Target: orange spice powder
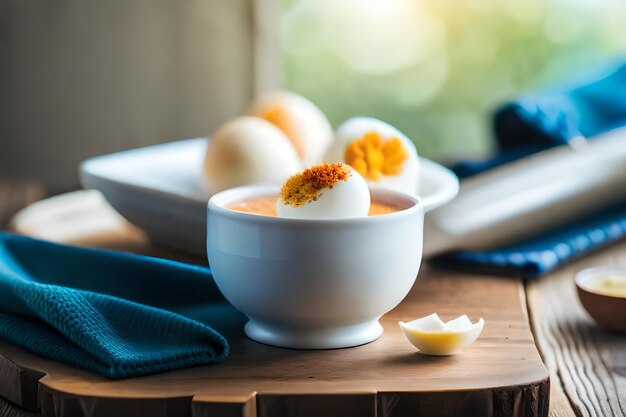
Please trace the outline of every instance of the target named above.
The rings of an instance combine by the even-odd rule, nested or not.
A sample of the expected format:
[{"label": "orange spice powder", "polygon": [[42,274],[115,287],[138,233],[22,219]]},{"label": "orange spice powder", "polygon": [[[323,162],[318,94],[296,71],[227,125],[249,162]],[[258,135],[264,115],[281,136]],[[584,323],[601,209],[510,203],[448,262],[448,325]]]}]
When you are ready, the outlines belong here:
[{"label": "orange spice powder", "polygon": [[350,168],[343,164],[337,163],[331,164],[323,163],[325,164],[316,165],[290,177],[284,184],[280,192],[280,197],[285,204],[298,207],[318,199],[324,189],[332,189],[334,185],[340,181],[346,181],[351,174]]}]

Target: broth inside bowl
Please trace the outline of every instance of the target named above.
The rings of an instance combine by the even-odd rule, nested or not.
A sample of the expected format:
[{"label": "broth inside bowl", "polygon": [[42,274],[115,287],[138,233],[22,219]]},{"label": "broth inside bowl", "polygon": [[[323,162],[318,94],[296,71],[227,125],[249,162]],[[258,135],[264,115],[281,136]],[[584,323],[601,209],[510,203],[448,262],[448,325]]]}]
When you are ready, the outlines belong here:
[{"label": "broth inside bowl", "polygon": [[[225,205],[224,208],[238,212],[275,217],[277,216],[277,204],[278,196],[258,196],[231,203]],[[370,205],[369,216],[388,214],[403,210],[405,208],[398,205],[391,204],[390,202],[373,200]]]}]

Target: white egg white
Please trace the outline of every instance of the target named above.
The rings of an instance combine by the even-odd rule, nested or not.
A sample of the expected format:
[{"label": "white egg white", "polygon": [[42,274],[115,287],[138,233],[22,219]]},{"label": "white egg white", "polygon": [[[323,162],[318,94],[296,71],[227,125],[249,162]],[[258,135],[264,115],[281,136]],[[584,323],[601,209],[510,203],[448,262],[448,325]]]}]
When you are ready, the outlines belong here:
[{"label": "white egg white", "polygon": [[322,161],[324,156],[333,140],[333,132],[332,127],[324,114],[314,103],[302,96],[292,92],[282,91],[276,91],[261,96],[252,104],[249,114],[260,118],[268,109],[279,109],[281,113],[286,119],[288,127],[276,125],[282,129],[294,146],[305,167]]},{"label": "white egg white", "polygon": [[351,175],[345,180],[339,181],[330,188],[325,189],[320,192],[316,200],[304,204],[300,206],[294,206],[287,204],[279,197],[277,207],[278,217],[302,219],[330,219],[364,217],[368,215],[370,204],[370,195],[367,183],[359,173],[351,169]]},{"label": "white egg white", "polygon": [[372,188],[386,188],[413,194],[417,193],[419,165],[419,159],[415,146],[404,134],[394,127],[389,124],[374,118],[364,117],[356,117],[346,121],[339,126],[335,133],[335,140],[333,144],[330,148],[326,158],[327,162],[337,162],[346,163],[345,158],[346,148],[356,140],[362,138],[366,133],[373,132],[377,132],[385,141],[396,137],[401,141],[405,149],[408,153],[408,158],[402,165],[402,169],[399,175],[384,175],[380,180],[376,181],[366,180]]},{"label": "white egg white", "polygon": [[239,117],[228,122],[219,128],[213,135],[208,144],[204,165],[205,181],[210,191],[214,193],[225,189],[248,184],[280,184],[292,175],[301,169],[301,163],[292,145],[283,132],[272,124],[263,119],[252,117]]}]

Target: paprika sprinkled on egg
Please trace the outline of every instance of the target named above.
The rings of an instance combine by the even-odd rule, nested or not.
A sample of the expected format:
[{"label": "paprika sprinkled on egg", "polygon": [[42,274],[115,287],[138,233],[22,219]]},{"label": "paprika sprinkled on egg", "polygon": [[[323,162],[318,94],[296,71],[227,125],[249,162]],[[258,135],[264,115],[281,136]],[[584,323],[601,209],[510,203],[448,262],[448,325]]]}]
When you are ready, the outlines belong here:
[{"label": "paprika sprinkled on egg", "polygon": [[283,217],[302,219],[322,219],[364,217],[368,215],[370,204],[370,196],[367,183],[361,175],[349,165],[339,163],[315,165],[289,178],[282,186],[276,207],[278,216]]},{"label": "paprika sprinkled on egg", "polygon": [[290,177],[284,184],[281,189],[280,196],[284,203],[291,206],[298,207],[316,200],[324,189],[332,189],[335,184],[340,181],[345,181],[351,174],[349,168],[345,165],[337,163],[333,164],[325,164],[316,165]]}]

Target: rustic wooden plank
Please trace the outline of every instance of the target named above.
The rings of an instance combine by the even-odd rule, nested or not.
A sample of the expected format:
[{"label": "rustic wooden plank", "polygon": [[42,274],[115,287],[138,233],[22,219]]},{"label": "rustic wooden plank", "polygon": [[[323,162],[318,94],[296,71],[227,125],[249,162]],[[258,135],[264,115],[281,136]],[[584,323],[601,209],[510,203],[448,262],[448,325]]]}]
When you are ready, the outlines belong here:
[{"label": "rustic wooden plank", "polygon": [[10,218],[17,212],[24,207],[34,202],[43,198],[45,194],[43,186],[35,182],[22,182],[16,181],[0,180],[0,229],[5,228]]},{"label": "rustic wooden plank", "polygon": [[29,411],[34,412],[38,410],[38,380],[43,377],[46,373],[25,367],[12,361],[6,357],[0,354],[0,381],[3,381],[0,385],[0,396],[12,402]]},{"label": "rustic wooden plank", "polygon": [[22,408],[5,399],[0,396],[0,416],[5,417],[39,417],[41,413],[37,412],[32,412]]},{"label": "rustic wooden plank", "polygon": [[184,254],[176,253],[151,245],[145,233],[133,226],[115,211],[106,201],[100,192],[93,190],[82,190],[56,196],[39,201],[22,210],[11,219],[10,230],[22,234],[62,243],[117,250],[161,257],[174,257],[179,260],[189,262],[207,262]]},{"label": "rustic wooden plank", "polygon": [[[5,343],[0,343],[0,353],[22,366],[48,373],[40,382],[42,394],[42,415],[62,415],[82,409],[115,410],[118,416],[144,406],[156,414],[173,398],[196,397],[195,403],[202,403],[202,397],[215,409],[210,397],[234,395],[245,397],[257,393],[258,416],[275,409],[277,413],[293,410],[312,410],[309,405],[330,405],[347,400],[346,404],[353,404],[354,393],[373,392],[377,394],[364,395],[347,416],[361,414],[367,403],[371,406],[371,412],[392,393],[397,393],[396,411],[416,407],[429,411],[425,415],[447,415],[449,408],[462,410],[471,405],[470,410],[483,410],[494,416],[530,415],[547,416],[548,389],[547,374],[533,343],[520,296],[519,281],[471,275],[454,274],[425,268],[417,283],[405,302],[382,319],[385,333],[377,342],[355,348],[323,351],[301,351],[275,348],[259,344],[245,338],[239,329],[228,335],[232,348],[231,356],[222,364],[164,373],[145,377],[114,381],[52,361],[44,360]],[[430,357],[417,354],[401,333],[396,322],[424,315],[436,310],[446,319],[466,311],[472,318],[484,317],[487,324],[481,338],[458,355],[450,357]],[[435,393],[442,393],[443,402],[434,397]],[[439,410],[432,404],[445,404]],[[389,412],[390,416],[403,415]]]},{"label": "rustic wooden plank", "polygon": [[195,417],[213,417],[217,416],[226,417],[257,417],[256,393],[246,396],[222,396],[200,395],[194,396],[192,404],[192,415]]},{"label": "rustic wooden plank", "polygon": [[557,375],[551,374],[550,401],[549,417],[577,417],[567,397],[564,393]]},{"label": "rustic wooden plank", "polygon": [[[626,415],[626,336],[605,331],[598,326],[585,312],[577,297],[574,276],[577,271],[587,267],[609,265],[626,265],[626,241],[609,248],[577,261],[543,278],[529,283],[527,290],[529,308],[537,343],[554,382],[560,384],[554,388],[559,394],[563,393],[574,408],[576,415],[589,416],[615,416]],[[558,415],[573,415],[563,407]]]},{"label": "rustic wooden plank", "polygon": [[288,417],[316,415],[330,417],[360,416],[365,417],[376,417],[377,413],[376,402],[376,391],[347,393],[338,394],[273,394],[267,393],[257,397],[257,417]]},{"label": "rustic wooden plank", "polygon": [[482,390],[471,392],[465,391],[425,393],[384,393],[378,395],[378,417],[431,416],[437,415],[446,416],[519,416],[548,415],[549,399],[549,384],[545,383],[515,387],[509,387],[505,390]]},{"label": "rustic wooden plank", "polygon": [[105,402],[99,397],[79,396],[61,392],[52,392],[43,388],[41,398],[41,417],[71,416],[98,417],[121,416],[179,417],[186,417],[191,415],[192,397],[153,398],[137,401],[126,398],[107,398]]},{"label": "rustic wooden plank", "polygon": [[[240,327],[225,334],[231,343],[231,354],[225,363],[115,381],[52,361],[44,360],[6,343],[0,343],[0,354],[24,368],[39,370],[48,374],[40,380],[42,416],[97,415],[115,410],[116,417],[130,415],[137,410],[150,409],[153,415],[160,415],[167,408],[169,416],[186,415],[236,416],[325,415],[359,416],[363,415],[400,416],[408,412],[418,416],[470,415],[501,416],[547,416],[549,396],[548,373],[537,352],[529,326],[523,285],[519,280],[442,271],[423,266],[416,284],[404,302],[380,321],[386,331],[380,339],[370,344],[348,349],[313,351],[279,349],[247,340]],[[405,339],[397,323],[435,312],[447,319],[466,313],[473,319],[484,317],[486,325],[481,338],[457,355],[450,357],[431,357],[419,355]],[[74,212],[72,216],[57,216],[57,230],[63,230],[63,221],[76,225]],[[93,238],[93,229],[89,229],[92,234],[84,243],[103,242]],[[152,249],[144,242],[141,252],[150,254]],[[37,207],[49,211],[52,207],[41,202]],[[49,222],[45,222],[46,238],[52,229]],[[24,225],[25,216],[18,216],[17,225]],[[81,243],[74,229],[72,243]],[[94,211],[101,217],[107,213]]]}]

